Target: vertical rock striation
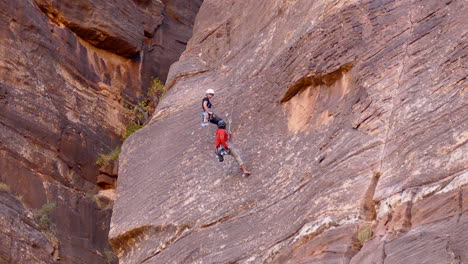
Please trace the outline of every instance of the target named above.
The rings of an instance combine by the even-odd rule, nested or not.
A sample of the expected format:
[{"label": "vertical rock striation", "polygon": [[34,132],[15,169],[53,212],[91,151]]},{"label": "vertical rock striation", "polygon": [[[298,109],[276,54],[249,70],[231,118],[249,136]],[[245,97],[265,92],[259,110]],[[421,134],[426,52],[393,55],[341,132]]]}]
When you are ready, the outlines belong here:
[{"label": "vertical rock striation", "polygon": [[[160,26],[170,24],[177,28],[172,19],[166,18],[166,10],[174,1],[64,1],[27,0],[23,1],[0,1],[0,111],[0,182],[6,183],[27,208],[41,208],[44,204],[55,202],[58,206],[50,215],[60,246],[61,263],[99,263],[112,262],[107,237],[111,212],[111,208],[102,209],[95,201],[96,183],[99,172],[95,163],[99,154],[109,153],[119,144],[126,128],[125,102],[137,102],[146,94],[149,81],[143,78],[142,69],[149,68],[145,74],[163,78],[158,74],[167,70],[172,62],[176,61],[181,51],[162,45],[161,50],[170,50],[164,58],[164,63],[156,62],[159,67],[149,66],[157,61],[157,54],[145,56]],[[21,223],[9,227],[6,236],[15,241],[16,232],[27,239],[31,224],[22,211],[14,209],[19,216],[13,216],[10,211],[0,210],[1,219],[21,218],[28,226],[23,228]],[[177,37],[184,43],[190,38],[193,18],[201,1],[195,1],[188,9],[182,9],[188,16],[183,18],[180,27],[187,29]],[[16,250],[12,245],[18,241],[0,245],[0,252]],[[30,263],[25,256],[18,255],[11,263]],[[173,39],[170,29],[158,34],[161,39]],[[25,250],[34,250],[35,246],[18,238]],[[48,263],[41,254],[36,261]]]},{"label": "vertical rock striation", "polygon": [[144,52],[142,74],[142,79],[145,83],[155,77],[159,77],[162,81],[166,81],[170,65],[179,59],[179,57],[185,49],[188,41],[192,35],[193,24],[197,13],[203,0],[162,0],[165,9],[161,12],[164,17],[163,23],[150,35],[151,37],[146,38],[145,45],[143,49]]},{"label": "vertical rock striation", "polygon": [[[423,263],[466,263],[468,258],[465,248],[467,243],[467,167],[466,144],[467,140],[466,73],[467,34],[465,24],[466,5],[463,0],[399,1],[382,0],[354,1],[335,0],[259,1],[255,0],[239,1],[205,0],[197,17],[194,34],[180,60],[171,67],[167,83],[170,90],[159,105],[151,123],[125,142],[120,160],[119,181],[109,237],[121,263]],[[214,154],[214,127],[201,128],[197,116],[206,88],[215,88],[214,111],[226,119],[232,119],[233,140],[253,174],[243,179],[235,162],[227,156],[225,163],[219,163]]]}]

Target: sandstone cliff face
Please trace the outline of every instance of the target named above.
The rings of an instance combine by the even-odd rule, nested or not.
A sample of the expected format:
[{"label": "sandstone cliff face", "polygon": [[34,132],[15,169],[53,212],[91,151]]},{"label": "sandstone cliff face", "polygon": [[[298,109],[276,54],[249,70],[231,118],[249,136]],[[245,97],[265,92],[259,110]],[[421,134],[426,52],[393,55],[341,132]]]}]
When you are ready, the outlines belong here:
[{"label": "sandstone cliff face", "polygon": [[[125,102],[136,102],[145,94],[150,79],[143,76],[142,69],[147,67],[145,74],[153,78],[166,71],[179,56],[182,51],[161,45],[160,50],[167,50],[163,62],[159,62],[157,67],[153,66],[158,54],[151,55],[148,50],[156,35],[167,43],[174,41],[187,42],[190,37],[193,20],[201,1],[196,1],[189,7],[181,10],[187,14],[179,25],[172,19],[166,20],[168,7],[177,9],[178,1],[58,1],[28,0],[24,1],[0,1],[0,77],[0,182],[8,184],[16,196],[21,197],[25,206],[34,209],[54,201],[58,206],[51,215],[56,235],[60,242],[61,263],[104,263],[112,260],[104,254],[109,250],[107,239],[111,210],[100,208],[93,199],[97,191],[96,182],[99,172],[95,163],[99,153],[108,153],[118,145],[127,125],[124,106]],[[20,248],[32,246],[22,239],[38,232],[28,227],[10,226],[7,234],[3,232],[0,240],[10,243],[1,245],[0,252],[16,250],[12,245],[22,243]],[[6,219],[20,219],[30,226],[23,211],[14,209],[14,215],[9,211],[1,210],[0,215]],[[162,25],[168,26],[167,22],[174,27],[185,28],[184,32],[175,36],[166,29],[161,33],[158,27]],[[26,263],[24,256],[18,256],[10,263]],[[37,258],[46,261],[42,256]]]},{"label": "sandstone cliff face", "polygon": [[[117,196],[111,223],[110,240],[122,263],[467,263],[468,215],[466,155],[467,130],[466,83],[466,6],[463,0],[397,1],[383,0],[355,1],[259,1],[255,0],[237,1],[205,0],[199,12],[194,34],[180,60],[171,67],[167,83],[171,89],[159,105],[151,123],[126,141],[121,155]],[[243,179],[238,168],[230,157],[220,164],[214,154],[214,127],[202,128],[198,116],[202,97],[207,88],[215,88],[214,111],[226,119],[232,118],[233,140],[253,174]]]},{"label": "sandstone cliff face", "polygon": [[188,41],[192,35],[192,30],[196,15],[203,0],[163,0],[164,5],[164,9],[162,13],[164,16],[164,20],[152,37],[146,39],[146,44],[144,48],[143,67],[141,70],[143,81],[147,82],[153,77],[158,76],[161,80],[165,81],[169,71],[169,66],[176,61],[185,49]]},{"label": "sandstone cliff face", "polygon": [[6,191],[0,191],[0,207],[1,211],[0,218],[0,263],[52,263],[53,255],[55,251],[54,242],[43,233],[39,231],[36,223],[26,216],[26,212],[20,201]]}]

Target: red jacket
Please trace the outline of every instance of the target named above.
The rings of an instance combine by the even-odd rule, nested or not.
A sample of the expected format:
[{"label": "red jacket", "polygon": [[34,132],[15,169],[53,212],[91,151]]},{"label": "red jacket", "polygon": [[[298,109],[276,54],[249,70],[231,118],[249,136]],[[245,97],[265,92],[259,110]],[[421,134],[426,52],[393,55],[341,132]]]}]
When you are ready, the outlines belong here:
[{"label": "red jacket", "polygon": [[216,132],[216,141],[215,139],[216,148],[217,148],[221,145],[225,146],[224,147],[224,148],[229,149],[229,146],[225,143],[229,140],[230,136],[228,132],[224,129],[217,129]]}]

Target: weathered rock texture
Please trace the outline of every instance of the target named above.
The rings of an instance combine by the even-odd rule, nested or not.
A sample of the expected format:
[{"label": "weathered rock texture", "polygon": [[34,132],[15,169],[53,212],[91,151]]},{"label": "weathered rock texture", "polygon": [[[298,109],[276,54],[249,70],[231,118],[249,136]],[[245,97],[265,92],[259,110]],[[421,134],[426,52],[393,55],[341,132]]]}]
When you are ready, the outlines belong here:
[{"label": "weathered rock texture", "polygon": [[[157,29],[153,34],[151,38],[146,38],[146,44],[144,47],[143,67],[141,70],[143,82],[147,82],[155,77],[159,77],[162,81],[166,81],[169,70],[169,66],[176,61],[185,49],[188,41],[192,35],[192,30],[196,15],[203,0],[161,0],[164,4],[164,9],[162,13],[164,17],[163,23]],[[139,2],[146,2],[143,0],[139,0]]]},{"label": "weathered rock texture", "polygon": [[[443,263],[467,263],[468,222],[467,177],[467,156],[466,57],[467,49],[466,0],[399,1],[387,0],[351,1],[347,0],[243,1],[205,0],[201,8],[193,36],[180,60],[171,67],[167,83],[172,88],[159,105],[151,123],[125,142],[120,162],[117,196],[111,223],[110,240],[122,263]],[[214,154],[214,127],[201,128],[197,116],[206,88],[215,88],[214,110],[221,116],[232,119],[233,140],[253,174],[248,178],[242,178],[240,171],[230,157],[220,164]]]},{"label": "weathered rock texture", "polygon": [[[108,153],[120,144],[120,139],[126,128],[124,102],[135,102],[145,95],[149,79],[144,81],[142,69],[149,68],[145,74],[156,77],[180,57],[181,50],[162,46],[161,50],[167,50],[163,63],[158,61],[158,67],[148,66],[155,63],[157,54],[151,55],[147,52],[156,36],[166,44],[169,40],[187,42],[191,35],[191,28],[200,0],[181,10],[188,17],[182,17],[179,26],[171,17],[166,24],[166,13],[169,8],[178,8],[179,1],[67,1],[26,0],[22,1],[0,1],[0,135],[0,181],[9,185],[14,193],[21,197],[26,207],[38,208],[49,202],[57,202],[57,208],[51,215],[60,244],[61,263],[104,263],[109,260],[105,253],[110,249],[107,239],[111,210],[99,208],[93,195],[97,192],[96,182],[99,172],[95,163],[99,153]],[[168,32],[178,27],[185,28],[184,32],[177,35]],[[160,34],[157,28],[162,25],[173,25]],[[14,217],[1,209],[0,215],[8,219]],[[0,251],[9,250],[8,245],[1,244]],[[15,230],[14,226],[11,230],[13,237]]]},{"label": "weathered rock texture", "polygon": [[40,231],[37,225],[32,219],[28,217],[27,213],[20,201],[15,198],[12,194],[0,190],[0,209],[2,213],[0,215],[0,263],[35,263],[42,264],[55,262],[53,256],[57,249],[54,242],[48,237]]},{"label": "weathered rock texture", "polygon": [[0,208],[3,212],[0,216],[0,263],[54,263],[53,260],[59,259],[57,242],[52,236],[48,236],[43,233],[32,219],[31,212],[28,213],[18,199],[8,192],[0,191]]}]

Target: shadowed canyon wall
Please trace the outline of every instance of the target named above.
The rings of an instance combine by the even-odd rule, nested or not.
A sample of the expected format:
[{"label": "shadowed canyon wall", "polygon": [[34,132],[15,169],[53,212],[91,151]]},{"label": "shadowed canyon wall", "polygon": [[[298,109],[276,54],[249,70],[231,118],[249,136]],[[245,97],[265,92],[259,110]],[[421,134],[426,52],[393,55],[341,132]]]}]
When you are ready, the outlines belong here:
[{"label": "shadowed canyon wall", "polygon": [[[387,263],[467,263],[468,225],[467,150],[466,66],[467,61],[466,0],[395,1],[391,0],[314,0],[237,1],[205,0],[197,17],[194,34],[179,61],[171,66],[166,84],[170,89],[158,106],[150,124],[125,141],[120,159],[119,181],[109,237],[121,263]],[[233,144],[237,147],[253,175],[245,179],[231,156],[220,164],[214,153],[214,126],[202,128],[198,117],[204,92],[208,87],[215,90],[214,111],[227,120],[232,119]]]},{"label": "shadowed canyon wall", "polygon": [[[146,93],[151,80],[156,77],[164,79],[171,63],[178,59],[192,33],[193,22],[202,0],[192,1],[187,5],[178,0],[92,1],[84,0],[76,1],[34,0],[14,1],[0,1],[0,181],[3,187],[10,190],[0,192],[0,238],[0,263],[51,263],[59,259],[61,263],[101,263],[114,262],[108,243],[108,233],[111,211],[111,206],[103,207],[96,203],[98,168],[95,163],[99,154],[108,153],[118,146],[126,129],[128,119],[125,112],[125,104],[138,102]],[[54,204],[56,208],[43,215],[48,222],[46,231],[33,214],[44,206]]]}]

